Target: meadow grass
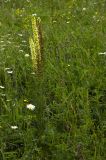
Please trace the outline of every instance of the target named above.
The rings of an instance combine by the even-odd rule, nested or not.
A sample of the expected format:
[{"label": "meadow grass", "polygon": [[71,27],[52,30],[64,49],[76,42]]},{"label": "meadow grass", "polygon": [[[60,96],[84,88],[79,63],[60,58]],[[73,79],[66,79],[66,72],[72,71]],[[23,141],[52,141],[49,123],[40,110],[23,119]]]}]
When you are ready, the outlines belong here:
[{"label": "meadow grass", "polygon": [[[105,110],[106,104],[106,18],[105,14],[106,10],[106,4],[105,0],[44,0],[46,1],[40,0],[1,0],[0,3],[0,160],[84,160],[105,160],[105,135],[106,123],[105,118],[106,114]],[[39,77],[33,69],[33,65],[30,48],[29,39],[33,34],[31,22],[31,19],[34,14],[41,19],[43,40],[43,71],[42,76]]]}]

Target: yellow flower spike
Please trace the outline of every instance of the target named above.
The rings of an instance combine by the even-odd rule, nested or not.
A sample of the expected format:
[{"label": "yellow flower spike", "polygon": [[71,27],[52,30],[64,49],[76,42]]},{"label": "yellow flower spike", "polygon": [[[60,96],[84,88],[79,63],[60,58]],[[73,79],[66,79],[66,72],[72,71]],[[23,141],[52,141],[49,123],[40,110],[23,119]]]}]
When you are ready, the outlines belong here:
[{"label": "yellow flower spike", "polygon": [[30,36],[29,41],[30,47],[32,60],[33,69],[36,70],[37,70],[37,54],[35,49],[35,45],[33,40]]},{"label": "yellow flower spike", "polygon": [[35,16],[32,16],[32,30],[33,34],[32,39],[30,36],[29,41],[30,47],[32,59],[33,67],[34,71],[39,73],[41,72],[42,64],[42,57],[43,59],[42,55],[42,51],[43,47],[42,42],[42,38],[41,23],[41,19]]}]

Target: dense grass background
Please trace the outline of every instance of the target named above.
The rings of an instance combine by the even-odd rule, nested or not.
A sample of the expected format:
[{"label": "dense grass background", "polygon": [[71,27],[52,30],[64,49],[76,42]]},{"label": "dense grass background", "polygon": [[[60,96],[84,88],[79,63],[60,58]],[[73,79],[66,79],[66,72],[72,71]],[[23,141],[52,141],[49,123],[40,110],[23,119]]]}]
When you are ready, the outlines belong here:
[{"label": "dense grass background", "polygon": [[[83,160],[105,160],[105,122],[106,92],[106,55],[98,55],[102,52],[106,52],[106,0],[32,0],[0,0],[0,87],[0,160]],[[29,45],[29,37],[32,33],[31,24],[31,15],[36,13],[42,20],[42,26],[44,49],[44,61],[43,76],[39,77],[33,73],[31,57]],[[31,111],[26,108],[27,103],[30,103],[36,106],[35,110]],[[12,129],[11,126],[17,126],[17,129]],[[26,53],[30,55],[29,57],[25,57]]]}]

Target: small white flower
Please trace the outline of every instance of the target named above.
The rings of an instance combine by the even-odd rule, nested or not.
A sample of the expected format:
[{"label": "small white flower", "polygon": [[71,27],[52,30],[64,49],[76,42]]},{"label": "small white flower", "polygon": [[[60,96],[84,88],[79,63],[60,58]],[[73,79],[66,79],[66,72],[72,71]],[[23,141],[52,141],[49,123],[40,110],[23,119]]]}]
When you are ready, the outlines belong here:
[{"label": "small white flower", "polygon": [[26,43],[26,41],[24,40],[21,42]]},{"label": "small white flower", "polygon": [[30,73],[33,75],[35,75],[35,72]]},{"label": "small white flower", "polygon": [[11,129],[15,129],[14,130],[18,128],[18,126],[11,126]]},{"label": "small white flower", "polygon": [[35,106],[31,104],[27,104],[26,108],[30,110],[34,110],[35,108]]},{"label": "small white flower", "polygon": [[99,18],[98,20],[97,18],[97,22],[100,22]]},{"label": "small white flower", "polygon": [[54,20],[53,23],[56,23],[58,21]]},{"label": "small white flower", "polygon": [[33,14],[31,15],[33,16],[37,16],[37,14],[35,13]]},{"label": "small white flower", "polygon": [[70,64],[66,65],[69,67],[70,67]]},{"label": "small white flower", "polygon": [[101,53],[103,52],[97,54],[102,55],[106,55],[106,52]]},{"label": "small white flower", "polygon": [[25,52],[23,50],[19,50],[19,52]]},{"label": "small white flower", "polygon": [[29,57],[30,55],[29,54],[25,54],[25,57]]},{"label": "small white flower", "polygon": [[6,88],[4,86],[0,86],[1,90],[2,89]]},{"label": "small white flower", "polygon": [[5,71],[10,70],[10,68],[5,68]]},{"label": "small white flower", "polygon": [[14,72],[12,71],[7,70],[8,75],[9,74],[12,74]]},{"label": "small white flower", "polygon": [[69,21],[65,22],[68,24],[71,22]]},{"label": "small white flower", "polygon": [[19,33],[18,36],[22,37],[23,35]]},{"label": "small white flower", "polygon": [[81,9],[84,11],[87,9],[85,8]]},{"label": "small white flower", "polygon": [[12,100],[10,99],[5,100],[8,102],[9,102]]}]

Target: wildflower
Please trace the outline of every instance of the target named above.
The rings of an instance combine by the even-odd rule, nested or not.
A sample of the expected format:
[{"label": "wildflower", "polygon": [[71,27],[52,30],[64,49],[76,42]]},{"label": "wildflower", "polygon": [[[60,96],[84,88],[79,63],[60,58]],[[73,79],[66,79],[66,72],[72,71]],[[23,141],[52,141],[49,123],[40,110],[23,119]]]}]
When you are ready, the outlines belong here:
[{"label": "wildflower", "polygon": [[24,99],[24,102],[28,102],[28,100],[26,99]]},{"label": "wildflower", "polygon": [[6,88],[4,86],[0,86],[1,90],[2,89]]},{"label": "wildflower", "polygon": [[53,23],[54,23],[58,22],[54,20]]},{"label": "wildflower", "polygon": [[5,41],[0,41],[2,43]]},{"label": "wildflower", "polygon": [[10,68],[5,68],[5,71],[10,70]]},{"label": "wildflower", "polygon": [[14,72],[12,71],[7,70],[8,75],[9,74],[12,74]]},{"label": "wildflower", "polygon": [[23,50],[19,50],[19,52],[23,52]]},{"label": "wildflower", "polygon": [[84,11],[87,9],[85,8],[81,9]]},{"label": "wildflower", "polygon": [[27,104],[26,108],[33,111],[35,108],[35,106],[31,104]]},{"label": "wildflower", "polygon": [[18,36],[22,37],[23,35],[19,33]]},{"label": "wildflower", "polygon": [[33,14],[31,15],[33,16],[37,16],[37,14],[35,13]]},{"label": "wildflower", "polygon": [[25,54],[25,57],[29,57],[30,55],[29,54]]},{"label": "wildflower", "polygon": [[99,18],[97,21],[98,22],[100,22]]},{"label": "wildflower", "polygon": [[21,42],[26,43],[26,41],[24,40]]},{"label": "wildflower", "polygon": [[97,54],[102,55],[106,55],[106,52],[101,53],[103,52]]},{"label": "wildflower", "polygon": [[18,128],[18,126],[11,126],[11,129],[15,129],[14,130]]},{"label": "wildflower", "polygon": [[68,24],[71,22],[69,21],[65,22]]},{"label": "wildflower", "polygon": [[35,75],[35,72],[30,73],[33,75]]},{"label": "wildflower", "polygon": [[5,100],[8,102],[9,102],[12,100],[10,99]]}]

